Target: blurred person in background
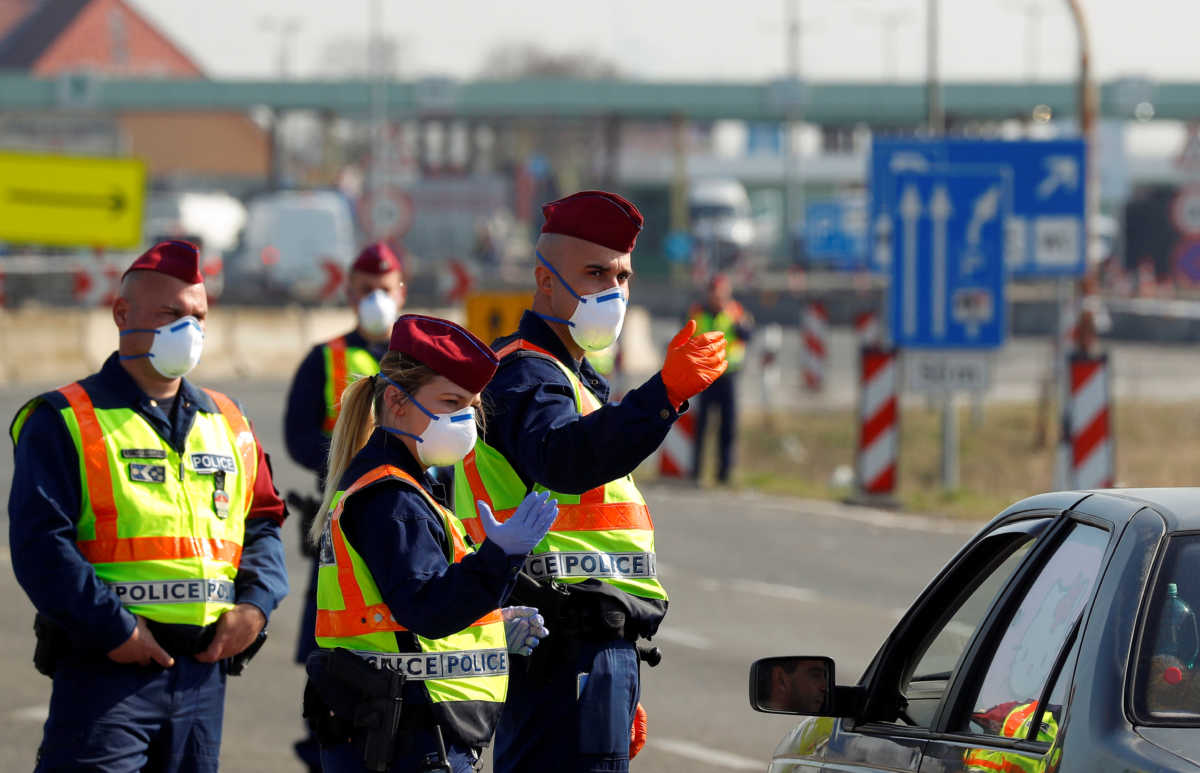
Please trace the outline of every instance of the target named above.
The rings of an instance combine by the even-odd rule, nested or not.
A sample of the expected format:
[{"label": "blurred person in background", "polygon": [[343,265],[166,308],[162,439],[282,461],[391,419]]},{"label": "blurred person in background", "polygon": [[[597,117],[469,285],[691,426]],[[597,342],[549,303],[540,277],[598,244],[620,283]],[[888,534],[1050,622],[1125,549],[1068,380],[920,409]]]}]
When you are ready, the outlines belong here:
[{"label": "blurred person in background", "polygon": [[480,393],[496,370],[497,358],[487,345],[453,322],[421,315],[404,315],[397,321],[378,374],[356,380],[347,390],[331,443],[328,487],[309,536],[320,545],[316,641],[320,648],[309,655],[305,710],[320,740],[322,770],[469,773],[478,764],[481,748],[490,742],[506,694],[511,655],[527,656],[547,632],[535,608],[501,608],[530,549],[546,534],[558,511],[545,492],[526,495],[514,513],[500,525],[485,504],[477,506],[486,536],[471,546],[458,519],[434,497],[440,485],[426,474],[432,466],[454,464],[475,447]]},{"label": "blurred person in background", "polygon": [[613,193],[585,190],[543,206],[545,221],[535,249],[535,296],[515,332],[496,341],[499,369],[484,394],[488,433],[454,470],[455,513],[477,543],[487,535],[476,505],[484,501],[501,519],[520,505],[529,491],[549,492],[559,503],[559,519],[525,562],[512,602],[539,608],[551,633],[532,658],[528,669],[515,669],[496,735],[495,766],[500,773],[523,771],[625,771],[645,736],[636,641],[654,636],[668,608],[667,594],[656,574],[653,526],[644,500],[630,473],[657,449],[690,399],[704,389],[726,369],[724,336],[715,332],[697,336],[690,321],[671,341],[662,370],[612,404],[609,386],[586,356],[614,344],[622,329],[633,270],[631,255],[644,218],[632,203]]},{"label": "blurred person in background", "polygon": [[[302,551],[311,561],[296,650],[296,662],[303,664],[316,646],[313,633],[316,620],[317,554],[307,535],[317,511],[324,486],[330,438],[340,411],[342,395],[348,384],[357,377],[374,375],[379,369],[379,361],[386,352],[392,327],[407,298],[400,261],[385,243],[378,242],[364,248],[352,264],[346,287],[347,302],[355,312],[357,324],[354,330],[329,341],[314,346],[299,366],[289,390],[284,426],[287,449],[294,462],[316,474],[316,497],[294,492],[288,492],[288,502],[302,515],[300,532]],[[314,771],[319,771],[319,749],[310,727],[308,736],[295,744],[296,754]]]},{"label": "blurred person in background", "polygon": [[35,666],[54,680],[37,770],[217,771],[227,674],[237,674],[263,641],[268,617],[289,590],[279,528],[287,512],[273,485],[269,461],[241,409],[226,395],[197,387],[183,377],[197,364],[203,350],[207,302],[196,247],[184,241],[160,242],[136,260],[124,274],[112,311],[120,343],[98,373],[27,402],[14,419],[15,466],[9,505],[12,567],[37,610]]},{"label": "blurred person in background", "polygon": [[689,319],[695,322],[697,333],[719,332],[723,334],[727,343],[728,368],[724,374],[699,395],[692,477],[698,481],[702,467],[708,422],[714,410],[719,412],[717,481],[722,484],[728,484],[735,457],[738,407],[737,398],[737,376],[744,362],[747,342],[751,335],[754,320],[733,297],[731,283],[727,274],[717,273],[708,281],[705,303],[694,305],[689,312]]}]

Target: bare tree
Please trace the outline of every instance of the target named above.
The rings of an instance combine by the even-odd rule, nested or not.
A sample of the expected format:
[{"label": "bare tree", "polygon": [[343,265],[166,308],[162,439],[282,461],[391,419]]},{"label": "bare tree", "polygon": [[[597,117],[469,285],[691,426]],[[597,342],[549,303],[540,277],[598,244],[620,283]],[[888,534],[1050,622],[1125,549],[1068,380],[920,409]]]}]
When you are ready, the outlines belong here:
[{"label": "bare tree", "polygon": [[479,77],[494,80],[514,80],[522,78],[561,78],[604,79],[621,77],[620,69],[614,62],[595,54],[587,52],[574,52],[558,53],[550,52],[531,42],[512,42],[493,49],[486,57]]}]

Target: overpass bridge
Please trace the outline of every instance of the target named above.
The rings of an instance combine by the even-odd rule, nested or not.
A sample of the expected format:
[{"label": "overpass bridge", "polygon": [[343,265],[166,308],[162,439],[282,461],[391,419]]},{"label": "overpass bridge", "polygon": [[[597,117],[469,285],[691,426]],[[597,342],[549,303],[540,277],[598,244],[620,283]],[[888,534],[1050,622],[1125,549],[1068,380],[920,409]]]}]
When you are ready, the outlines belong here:
[{"label": "overpass bridge", "polygon": [[[227,111],[266,107],[281,112],[301,110],[349,117],[370,115],[374,98],[386,103],[389,116],[474,119],[585,118],[782,121],[802,112],[806,122],[830,128],[865,123],[877,127],[915,127],[923,124],[927,113],[924,83],[832,82],[659,82],[655,81],[540,79],[497,81],[432,78],[376,84],[365,80],[242,80],[120,79],[79,73],[52,78],[36,78],[20,73],[0,73],[0,111],[79,109],[99,111]],[[1076,89],[1073,83],[948,82],[943,87],[943,105],[950,123],[1029,119],[1036,107],[1046,105],[1056,119],[1076,115]],[[1156,82],[1125,78],[1100,85],[1102,118],[1200,120],[1200,82]]]}]

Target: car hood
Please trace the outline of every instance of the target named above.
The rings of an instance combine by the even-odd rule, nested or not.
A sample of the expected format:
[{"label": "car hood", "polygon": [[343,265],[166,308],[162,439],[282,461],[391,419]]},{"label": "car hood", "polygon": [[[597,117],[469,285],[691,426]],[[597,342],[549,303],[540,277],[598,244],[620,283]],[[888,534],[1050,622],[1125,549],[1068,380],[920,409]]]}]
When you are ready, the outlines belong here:
[{"label": "car hood", "polygon": [[1154,745],[1181,757],[1200,768],[1200,734],[1195,727],[1157,727],[1140,726],[1135,729],[1139,735]]}]

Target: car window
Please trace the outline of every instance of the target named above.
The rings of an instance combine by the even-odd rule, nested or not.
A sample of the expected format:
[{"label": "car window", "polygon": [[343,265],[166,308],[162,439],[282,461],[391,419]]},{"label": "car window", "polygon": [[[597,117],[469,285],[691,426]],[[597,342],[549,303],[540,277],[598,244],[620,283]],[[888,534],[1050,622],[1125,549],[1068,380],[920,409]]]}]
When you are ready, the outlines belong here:
[{"label": "car window", "polygon": [[[1030,720],[1066,643],[1093,591],[1109,536],[1107,531],[1076,523],[1038,571],[1005,627],[999,643],[992,652],[969,715],[958,720],[958,729],[976,733],[1009,737],[1027,737],[1031,726]],[[1034,740],[1045,740],[1040,732]]]},{"label": "car window", "polygon": [[951,593],[936,609],[938,615],[921,628],[930,632],[913,646],[913,654],[900,685],[900,691],[906,704],[904,717],[879,717],[878,720],[930,728],[957,663],[994,601],[1000,594],[1050,520],[1041,519],[1001,527],[979,543],[963,561],[964,571],[942,583]]},{"label": "car window", "polygon": [[1147,614],[1144,619],[1137,681],[1134,692],[1139,714],[1150,724],[1200,723],[1200,574],[1195,570],[1200,564],[1200,535],[1192,534],[1173,537],[1169,542],[1162,566],[1148,600]]}]

